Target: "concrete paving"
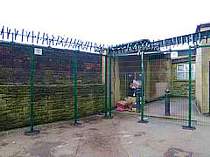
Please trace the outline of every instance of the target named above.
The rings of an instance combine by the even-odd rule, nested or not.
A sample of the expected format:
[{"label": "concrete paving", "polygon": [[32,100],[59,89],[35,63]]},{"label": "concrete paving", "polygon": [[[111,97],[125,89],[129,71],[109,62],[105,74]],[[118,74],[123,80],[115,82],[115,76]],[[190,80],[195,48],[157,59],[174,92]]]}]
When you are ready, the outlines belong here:
[{"label": "concrete paving", "polygon": [[1,133],[0,140],[0,157],[210,157],[210,151],[209,147],[210,143],[210,126],[196,126],[197,129],[193,131],[187,130],[183,130],[180,124],[176,121],[163,119],[149,118],[149,124],[143,124],[137,123],[138,119],[137,115],[125,114],[116,113],[113,119],[104,119],[100,116],[94,116],[83,119],[83,124],[80,126],[75,126],[71,125],[71,122],[61,122],[40,126],[40,134],[33,136],[24,136],[24,129],[13,130],[8,132]]},{"label": "concrete paving", "polygon": [[[188,116],[188,98],[184,98],[178,97],[180,98],[171,98],[170,101],[170,112],[171,116],[175,117],[184,118]],[[145,112],[149,114],[150,115],[155,115],[164,116],[165,114],[165,100],[163,99],[164,100],[160,100],[148,103],[145,106]],[[198,114],[197,113],[197,109],[193,101],[192,106],[192,115]]]},{"label": "concrete paving", "polygon": [[[188,98],[180,97],[176,97],[178,98],[171,98],[170,101],[170,117],[176,119],[181,119],[188,120],[188,115],[189,111],[188,104]],[[146,103],[145,108],[145,114],[151,116],[160,117],[164,117],[165,115],[165,100],[163,99],[164,100],[153,101],[155,102]],[[203,115],[205,114],[200,113],[194,101],[192,101],[192,119],[194,123],[205,125],[210,125],[210,117],[208,116]]]}]

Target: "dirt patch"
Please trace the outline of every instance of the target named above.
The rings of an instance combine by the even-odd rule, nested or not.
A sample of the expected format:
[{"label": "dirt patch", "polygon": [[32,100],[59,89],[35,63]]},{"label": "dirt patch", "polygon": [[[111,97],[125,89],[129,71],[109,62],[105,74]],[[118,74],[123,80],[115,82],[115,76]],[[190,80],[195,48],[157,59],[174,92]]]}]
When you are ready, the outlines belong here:
[{"label": "dirt patch", "polygon": [[111,143],[109,142],[113,141],[108,137],[107,136],[100,133],[95,132],[93,135],[89,135],[87,140],[86,143],[88,143],[91,148],[93,149],[106,150],[110,150],[111,148]]},{"label": "dirt patch", "polygon": [[98,115],[94,116],[87,117],[81,120],[85,123],[92,124],[95,124],[102,121],[103,120],[102,116]]},{"label": "dirt patch", "polygon": [[59,125],[58,128],[64,129],[68,128],[72,128],[72,125],[66,124],[61,124],[63,125]]},{"label": "dirt patch", "polygon": [[68,155],[60,155],[62,156],[58,156],[61,157],[71,157]]},{"label": "dirt patch", "polygon": [[193,152],[188,152],[178,148],[169,148],[167,152],[165,154],[164,152],[164,157],[193,157]]},{"label": "dirt patch", "polygon": [[54,147],[55,147],[61,144],[61,142],[44,142],[38,141],[40,142],[37,142],[33,145],[29,151],[29,154],[30,152],[31,156],[42,157],[48,157],[53,156],[52,152]]},{"label": "dirt patch", "polygon": [[49,133],[49,131],[41,131],[40,133],[44,135],[50,134]]},{"label": "dirt patch", "polygon": [[162,139],[162,140],[157,141],[160,143],[166,142],[165,141],[167,140]]},{"label": "dirt patch", "polygon": [[10,143],[4,142],[0,142],[0,147],[3,147],[8,145]]},{"label": "dirt patch", "polygon": [[146,132],[141,131],[143,132],[139,132],[133,135],[136,137],[141,136],[147,135],[146,134]]},{"label": "dirt patch", "polygon": [[77,137],[82,137],[85,136],[81,133],[75,133],[74,135]]},{"label": "dirt patch", "polygon": [[90,128],[87,130],[91,130],[96,131],[100,129],[95,128]]}]

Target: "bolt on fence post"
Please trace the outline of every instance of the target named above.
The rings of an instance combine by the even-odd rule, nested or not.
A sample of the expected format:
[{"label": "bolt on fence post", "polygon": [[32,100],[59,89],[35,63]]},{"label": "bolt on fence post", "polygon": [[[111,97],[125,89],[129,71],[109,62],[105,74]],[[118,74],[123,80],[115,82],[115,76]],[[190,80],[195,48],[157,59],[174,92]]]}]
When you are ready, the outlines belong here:
[{"label": "bolt on fence post", "polygon": [[142,50],[141,54],[139,51],[140,60],[141,74],[141,101],[140,99],[141,107],[141,116],[139,121],[137,122],[140,123],[148,123],[148,121],[144,119],[144,106],[145,102],[144,95],[145,97],[144,92],[144,53]]},{"label": "bolt on fence post", "polygon": [[109,59],[109,73],[108,71],[109,75],[109,118],[112,118],[112,69],[111,65],[112,67],[111,60],[112,58],[110,53],[110,51],[108,55]]},{"label": "bolt on fence post", "polygon": [[192,126],[192,50],[193,49],[189,48],[188,60],[189,64],[189,75],[188,86],[189,90],[188,97],[189,95],[188,101],[189,99],[188,110],[189,110],[188,113],[188,124],[187,126],[183,126],[183,129],[194,130],[195,128],[196,127]]},{"label": "bolt on fence post", "polygon": [[105,86],[105,97],[104,106],[105,104],[104,109],[104,113],[106,115],[104,115],[106,119],[108,115],[107,114],[108,105],[107,102],[108,104],[107,98],[108,100],[107,93],[108,88],[107,84],[108,80],[107,82],[107,55],[105,55],[104,71]]},{"label": "bolt on fence post", "polygon": [[72,64],[73,70],[73,92],[74,108],[74,125],[76,125],[81,124],[77,121],[79,121],[78,110],[78,90],[77,75],[77,63],[78,65],[77,58],[77,53],[79,52],[75,51],[73,53],[73,62],[72,60],[73,66]]},{"label": "bolt on fence post", "polygon": [[39,130],[35,130],[34,127],[34,110],[35,96],[34,85],[35,79],[34,81],[35,75],[35,55],[33,49],[31,52],[31,58],[30,73],[30,130],[25,132],[25,135],[34,135],[39,133],[40,132]]}]

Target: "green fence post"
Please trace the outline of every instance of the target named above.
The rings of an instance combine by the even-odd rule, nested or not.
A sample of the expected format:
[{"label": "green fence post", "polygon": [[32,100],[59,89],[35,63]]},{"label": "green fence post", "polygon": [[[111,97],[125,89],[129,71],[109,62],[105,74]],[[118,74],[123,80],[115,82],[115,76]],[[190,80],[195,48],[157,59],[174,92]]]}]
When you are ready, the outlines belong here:
[{"label": "green fence post", "polygon": [[141,98],[140,102],[141,108],[141,113],[140,117],[141,116],[139,121],[137,122],[140,123],[148,123],[148,121],[144,119],[144,106],[145,102],[144,95],[145,97],[144,92],[144,52],[140,52],[142,53],[139,52],[140,59],[141,74]]},{"label": "green fence post", "polygon": [[109,118],[112,118],[112,68],[111,65],[112,67],[111,60],[112,58],[110,54],[110,50],[108,55],[109,59]]},{"label": "green fence post", "polygon": [[100,79],[99,83],[103,83],[103,76],[102,78],[103,74],[102,76],[103,71],[102,73],[103,68],[102,67],[103,60],[103,56],[104,55],[100,54],[99,58],[99,62],[100,66],[99,64],[100,68]]},{"label": "green fence post", "polygon": [[187,126],[183,126],[183,129],[194,130],[195,128],[196,127],[192,126],[192,50],[190,47],[188,56],[189,68],[189,76],[188,85],[189,91],[188,95],[189,93],[189,99],[188,97],[189,101],[189,106],[188,110],[189,108],[188,115],[188,124]]},{"label": "green fence post", "polygon": [[[210,84],[208,90],[209,90],[209,93],[208,96],[209,96],[209,103],[208,103],[208,113],[206,114],[207,116],[210,116]],[[209,73],[208,75],[209,75],[209,80],[210,80],[210,69],[208,73]],[[210,63],[209,63],[209,67],[210,67]],[[210,81],[209,81],[210,82]],[[205,115],[205,114],[204,115]]]},{"label": "green fence post", "polygon": [[34,79],[35,75],[34,77],[35,73],[35,57],[34,50],[32,50],[31,53],[31,58],[30,73],[30,129],[31,130],[25,131],[25,135],[34,135],[39,133],[40,132],[39,130],[35,130],[34,127],[34,109],[35,97],[34,84],[35,80]]},{"label": "green fence post", "polygon": [[77,121],[79,121],[78,110],[78,89],[77,74],[77,63],[78,65],[77,60],[77,51],[74,51],[73,54],[73,62],[72,60],[73,64],[73,89],[74,105],[74,125],[76,125],[81,124]]},{"label": "green fence post", "polygon": [[104,72],[105,86],[105,99],[104,106],[105,104],[104,109],[105,114],[104,112],[105,116],[104,114],[105,118],[107,118],[107,112],[108,106],[107,102],[108,104],[107,97],[108,99],[107,94],[108,87],[107,84],[107,55],[105,55],[105,59],[104,68],[105,71]]}]

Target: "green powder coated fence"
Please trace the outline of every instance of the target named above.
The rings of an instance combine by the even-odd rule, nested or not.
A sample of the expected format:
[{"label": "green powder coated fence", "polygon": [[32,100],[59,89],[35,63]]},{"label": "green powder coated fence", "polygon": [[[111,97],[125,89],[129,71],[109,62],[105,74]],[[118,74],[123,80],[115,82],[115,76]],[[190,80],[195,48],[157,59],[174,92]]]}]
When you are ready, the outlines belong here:
[{"label": "green powder coated fence", "polygon": [[[34,47],[20,44],[2,43],[0,45],[0,131],[26,126],[30,126],[29,131],[33,131],[35,126],[38,124],[48,123],[57,121],[74,119],[76,121],[81,117],[93,114],[104,112],[105,92],[105,85],[102,79],[102,60],[101,55],[82,52],[58,49],[39,47]],[[34,54],[34,48],[38,48],[42,50],[42,55]],[[74,107],[76,103],[78,107]]]},{"label": "green powder coated fence", "polygon": [[109,59],[108,64],[109,62],[109,67],[108,65],[109,69],[108,75],[109,77],[108,76],[109,84],[109,118],[112,118],[112,56],[108,56]]},{"label": "green powder coated fence", "polygon": [[77,74],[77,63],[78,65],[77,60],[77,53],[79,52],[77,52],[73,54],[73,62],[72,60],[73,64],[72,63],[73,70],[72,68],[73,72],[73,89],[74,105],[74,123],[77,124],[79,119],[78,114],[78,92],[77,88],[78,89]]},{"label": "green powder coated fence", "polygon": [[[107,118],[112,118],[112,110],[117,108],[117,104],[120,100],[126,102],[125,110],[131,110],[130,103],[132,103],[132,108],[135,108],[139,118],[139,122],[147,122],[146,117],[160,117],[178,120],[180,122],[188,129],[194,129],[194,123],[200,120],[207,121],[209,120],[199,113],[195,101],[195,69],[193,68],[195,63],[195,52],[192,48],[180,53],[178,58],[171,58],[171,52],[167,53],[146,53],[140,52],[139,54],[128,56],[113,56],[109,53],[106,55],[67,50],[42,47],[38,47],[5,42],[0,44],[0,131],[6,130],[19,127],[30,126],[29,132],[33,132],[36,125],[40,124],[73,119],[75,124],[79,123],[80,117],[101,113]],[[135,82],[139,82],[140,89],[137,93],[136,90],[131,90],[130,85]],[[42,53],[35,54],[35,47]]]},{"label": "green powder coated fence", "polygon": [[104,106],[105,104],[104,108],[105,118],[109,117],[108,116],[107,114],[108,110],[108,104],[107,100],[108,96],[107,95],[108,88],[107,81],[108,83],[107,74],[107,56],[103,56],[105,57],[104,72],[104,75],[105,87],[104,91],[105,89],[105,97],[104,101],[105,99]]},{"label": "green powder coated fence", "polygon": [[[179,57],[175,58],[171,58],[171,52],[165,53],[145,53],[141,52],[137,55],[123,56],[118,56],[117,63],[119,67],[117,74],[113,74],[115,77],[115,83],[116,81],[120,82],[119,87],[114,93],[119,93],[118,99],[114,100],[116,104],[120,101],[123,101],[128,104],[125,108],[125,110],[131,110],[129,106],[132,104],[133,108],[136,109],[136,112],[140,111],[139,122],[148,122],[143,118],[150,117],[159,117],[172,119],[177,120],[188,127],[192,127],[195,123],[196,119],[197,111],[195,102],[193,98],[195,90],[195,78],[193,77],[194,73],[192,69],[192,65],[195,61],[195,59],[192,55],[193,50],[189,49],[184,52],[179,52]],[[140,84],[140,87],[134,89],[129,87],[136,81]],[[140,100],[137,92],[138,88],[140,89]]]},{"label": "green powder coated fence", "polygon": [[31,52],[31,61],[30,72],[31,70],[30,75],[30,132],[33,132],[34,130],[34,108],[35,98],[34,87],[34,83],[35,79],[34,81],[35,67],[35,58],[33,50]]}]

